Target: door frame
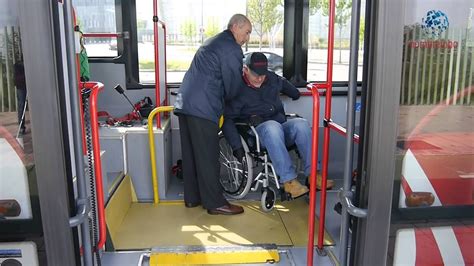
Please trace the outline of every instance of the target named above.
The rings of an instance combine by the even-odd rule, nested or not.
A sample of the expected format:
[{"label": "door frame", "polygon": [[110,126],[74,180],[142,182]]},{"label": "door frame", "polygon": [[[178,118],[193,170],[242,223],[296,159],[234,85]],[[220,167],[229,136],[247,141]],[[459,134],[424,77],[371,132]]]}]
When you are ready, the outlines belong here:
[{"label": "door frame", "polygon": [[19,16],[25,69],[26,83],[28,90],[28,102],[30,111],[33,146],[42,224],[43,228],[47,265],[76,265],[76,259],[77,252],[72,230],[69,224],[70,212],[76,208],[70,205],[70,198],[72,193],[69,189],[67,170],[71,163],[66,160],[67,144],[67,136],[63,129],[61,114],[61,97],[60,90],[65,90],[58,72],[61,66],[57,64],[57,60],[60,56],[56,48],[57,41],[54,31],[54,21],[53,17],[54,9],[58,8],[57,1],[37,0],[33,1],[19,1]]},{"label": "door frame", "polygon": [[367,73],[366,100],[363,104],[366,108],[365,112],[364,139],[360,152],[359,158],[362,162],[360,189],[358,196],[359,202],[359,207],[368,209],[368,214],[366,218],[358,220],[356,229],[353,236],[352,249],[350,260],[350,265],[385,265],[387,261],[387,254],[395,170],[395,156],[398,125],[398,118],[402,63],[403,37],[403,22],[406,0],[380,0],[378,1],[369,1],[370,9],[371,23],[368,43],[366,43],[368,55],[365,69]]}]

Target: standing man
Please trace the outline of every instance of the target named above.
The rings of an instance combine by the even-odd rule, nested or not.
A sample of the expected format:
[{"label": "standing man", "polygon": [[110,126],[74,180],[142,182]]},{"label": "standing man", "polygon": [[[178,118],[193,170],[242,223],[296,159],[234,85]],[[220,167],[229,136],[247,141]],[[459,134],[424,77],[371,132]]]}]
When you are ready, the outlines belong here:
[{"label": "standing man", "polygon": [[179,121],[183,164],[184,196],[185,206],[189,208],[202,204],[209,214],[218,214],[231,215],[243,213],[243,208],[229,203],[225,198],[219,182],[219,168],[218,121],[224,110],[224,102],[236,96],[240,88],[241,82],[243,52],[241,46],[248,41],[252,30],[252,24],[245,15],[236,14],[231,17],[226,30],[209,39],[198,49],[184,78],[178,93],[175,105],[175,114],[179,116]]}]

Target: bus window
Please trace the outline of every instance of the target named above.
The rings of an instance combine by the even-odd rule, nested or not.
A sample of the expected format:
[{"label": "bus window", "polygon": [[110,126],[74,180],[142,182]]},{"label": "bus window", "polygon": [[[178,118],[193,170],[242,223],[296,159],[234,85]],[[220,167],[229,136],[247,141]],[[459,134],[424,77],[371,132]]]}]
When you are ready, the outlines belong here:
[{"label": "bus window", "polygon": [[[103,0],[99,1],[79,0],[73,0],[73,5],[75,10],[77,23],[79,26],[80,31],[86,34],[97,33],[116,33],[115,0]],[[117,42],[118,41],[116,37],[95,37],[91,36],[84,39],[84,45],[87,51],[88,57],[115,57],[118,55]]]},{"label": "bus window", "polygon": [[[172,83],[180,83],[195,53],[203,42],[225,29],[231,16],[236,13],[246,14],[253,24],[253,30],[249,43],[242,48],[245,55],[254,51],[262,51],[268,56],[270,69],[281,75],[283,67],[283,6],[277,0],[273,5],[269,5],[264,8],[258,8],[256,0],[221,1],[217,0],[204,0],[200,1],[186,0],[179,1],[171,0],[159,1],[159,19],[166,24],[167,82]],[[153,1],[149,0],[136,2],[136,21],[138,44],[138,55],[140,83],[154,83],[153,21]],[[183,6],[188,7],[183,10]],[[266,19],[256,19],[262,17]]]},{"label": "bus window", "polygon": [[[320,81],[326,79],[327,71],[326,64],[327,60],[328,38],[328,31],[329,1],[310,1],[309,31],[308,38],[308,56],[307,79],[310,81]],[[336,0],[335,15],[334,50],[333,81],[348,81],[349,61],[350,29],[352,0]],[[365,29],[364,25],[365,17],[365,1],[361,1],[361,12],[359,36],[359,51],[358,60],[359,64],[357,81],[362,81],[363,47],[364,33]]]}]

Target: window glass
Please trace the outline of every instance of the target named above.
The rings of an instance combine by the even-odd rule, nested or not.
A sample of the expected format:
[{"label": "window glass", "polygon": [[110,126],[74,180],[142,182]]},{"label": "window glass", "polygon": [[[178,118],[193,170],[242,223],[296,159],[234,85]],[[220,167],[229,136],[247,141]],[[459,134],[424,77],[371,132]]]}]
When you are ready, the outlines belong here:
[{"label": "window glass", "polygon": [[[116,33],[115,1],[116,0],[73,0],[73,5],[76,15],[76,22],[79,26],[81,31],[84,33]],[[87,51],[88,57],[114,57],[118,55],[117,48],[117,37],[86,37],[84,40],[84,45]]]},{"label": "window glass", "polygon": [[438,1],[415,0],[407,2],[405,14],[399,122],[399,128],[397,145],[394,201],[392,217],[399,217],[391,226],[391,233],[389,255],[395,265],[441,265],[470,264],[474,263],[471,244],[474,240],[474,228],[466,219],[472,216],[474,201],[474,44],[473,24],[474,20],[474,6],[471,0],[459,0],[454,6],[450,0]]},{"label": "window glass", "polygon": [[[400,177],[401,181],[399,203],[400,208],[422,207],[427,208],[441,206],[474,205],[474,177],[474,109],[473,80],[474,64],[472,18],[474,9],[450,7],[442,4],[437,8],[416,0],[414,12],[408,12],[404,33],[404,41],[402,83],[400,102],[400,116],[399,145],[402,161]],[[414,192],[427,192],[426,201],[420,201]]]},{"label": "window glass", "polygon": [[38,196],[35,184],[36,177],[34,164],[32,138],[27,93],[26,82],[21,45],[20,29],[18,23],[18,13],[17,2],[1,1],[0,6],[0,121],[0,236],[7,228],[5,221],[30,220],[39,216]]},{"label": "window glass", "polygon": [[[310,9],[308,42],[308,66],[307,77],[308,81],[325,81],[327,73],[328,24],[329,4],[330,0],[315,1],[317,0],[310,0]],[[336,0],[335,16],[334,35],[333,70],[333,81],[347,81],[349,74],[349,60],[350,30],[352,1],[348,0]],[[365,11],[365,1],[361,1],[361,18],[359,35],[358,74],[358,81],[362,81],[363,46]]]},{"label": "window glass", "polygon": [[[236,13],[246,14],[253,23],[253,31],[249,43],[242,47],[244,54],[253,51],[264,51],[269,57],[269,68],[281,75],[283,63],[283,7],[281,1],[265,0],[265,7],[258,8],[259,0],[199,0],[165,0],[159,2],[159,19],[166,24],[166,40],[167,82],[181,82],[197,50],[204,41],[225,29],[231,16]],[[138,46],[140,78],[140,83],[154,83],[154,71],[153,25],[152,20],[153,13],[153,1],[137,1],[137,20]],[[259,21],[257,17],[263,17]]]}]

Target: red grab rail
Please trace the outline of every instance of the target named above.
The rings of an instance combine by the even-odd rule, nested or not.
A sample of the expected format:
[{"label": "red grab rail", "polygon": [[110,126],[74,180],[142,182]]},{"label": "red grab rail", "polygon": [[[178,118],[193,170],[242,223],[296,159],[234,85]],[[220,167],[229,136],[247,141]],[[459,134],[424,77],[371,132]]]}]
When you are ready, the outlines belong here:
[{"label": "red grab rail", "polygon": [[80,84],[80,89],[91,89],[90,108],[91,124],[91,128],[93,145],[94,167],[96,187],[97,205],[98,214],[99,232],[99,239],[97,245],[97,249],[101,249],[104,245],[106,240],[106,226],[105,215],[103,187],[102,176],[102,168],[100,156],[99,128],[99,123],[97,113],[98,112],[97,105],[97,98],[98,94],[104,87],[103,83],[97,82],[85,82]]},{"label": "red grab rail", "polygon": [[[313,136],[312,149],[316,154],[312,155],[312,160],[311,178],[312,184],[316,184],[316,169],[317,161],[313,160],[317,158],[318,146],[319,116],[319,95],[318,88],[326,89],[325,106],[325,121],[330,121],[332,93],[333,58],[334,46],[334,32],[335,10],[335,0],[330,0],[329,3],[328,43],[327,66],[327,71],[326,82],[321,84],[309,84],[308,87],[312,92],[313,98]],[[321,200],[320,207],[320,218],[318,232],[318,241],[317,248],[322,251],[323,245],[325,222],[327,177],[328,165],[329,144],[330,136],[329,127],[324,127],[324,143],[323,152],[322,175]],[[316,193],[311,191],[317,187],[314,185],[310,187],[310,203],[313,201],[313,205],[310,204],[308,231],[307,258],[307,265],[313,265],[314,245],[314,227],[315,205],[315,199]]]},{"label": "red grab rail", "polygon": [[[331,122],[328,123],[328,126],[336,132],[344,136],[347,136],[347,132],[346,128],[343,127],[338,124],[331,121]],[[358,144],[359,144],[359,135],[355,134],[353,136],[353,141]]]},{"label": "red grab rail", "polygon": [[[165,22],[161,21],[159,21],[164,31],[164,37],[165,35],[164,42],[164,55],[163,55],[165,59],[164,58],[165,71],[165,75],[164,77],[165,81],[164,83],[166,87],[167,81],[167,69],[166,71],[167,63],[167,48],[166,50],[167,44],[166,38],[167,34],[167,30]],[[166,92],[165,97],[163,104],[164,106],[168,105],[168,95]],[[166,116],[169,113],[165,113]],[[156,106],[162,106],[160,105],[162,104],[158,105]]]},{"label": "red grab rail", "polygon": [[[331,121],[332,86],[333,64],[334,40],[335,1],[334,0],[329,1],[329,19],[328,42],[327,67],[326,83],[310,84],[306,87],[310,90],[313,97],[313,130],[312,135],[313,139],[312,144],[312,163],[310,180],[316,185],[316,172],[318,145],[319,117],[320,100],[319,99],[319,90],[326,89],[325,100],[325,109],[324,120],[328,123],[324,127],[323,158],[322,167],[322,184],[321,191],[320,218],[318,232],[318,239],[317,248],[321,251],[323,248],[324,232],[325,224],[327,176],[328,170],[330,131],[331,129],[342,135],[347,135],[347,130],[343,127]],[[315,198],[316,196],[314,185],[310,187],[310,205],[308,224],[307,264],[308,265],[313,265],[314,243]],[[352,137],[354,142],[359,143],[359,136],[355,134]]]},{"label": "red grab rail", "polygon": [[85,37],[94,38],[100,38],[104,37],[117,38],[121,37],[121,34],[119,33],[83,33],[84,38]]},{"label": "red grab rail", "polygon": [[[160,91],[160,78],[159,74],[160,70],[159,61],[159,39],[158,24],[159,22],[164,32],[164,48],[165,68],[164,85],[166,90],[167,79],[166,64],[167,66],[166,53],[166,24],[158,19],[158,0],[153,0],[153,17],[154,39],[154,49],[155,71],[155,95],[156,107],[162,106]],[[161,128],[161,116],[158,114],[156,120],[157,124],[157,128]],[[168,100],[167,98],[167,94],[165,93],[164,105],[167,105]]]},{"label": "red grab rail", "polygon": [[[154,50],[155,72],[155,97],[156,105],[157,107],[161,105],[160,96],[160,92],[159,88],[160,84],[159,69],[160,71],[159,64],[159,50],[158,41],[159,37],[158,28],[158,5],[157,0],[153,0],[153,18],[154,40]],[[157,127],[158,128],[162,127],[161,126],[161,118],[159,114],[156,119]]]},{"label": "red grab rail", "polygon": [[313,257],[314,235],[315,210],[316,204],[316,187],[314,184],[316,184],[316,179],[317,171],[316,167],[318,160],[318,150],[319,128],[319,117],[320,101],[318,89],[316,84],[309,84],[307,89],[311,90],[313,98],[313,123],[312,138],[311,159],[312,157],[311,165],[310,184],[313,184],[310,187],[309,212],[308,219],[308,236],[307,257],[307,261],[308,265],[313,265]]}]

